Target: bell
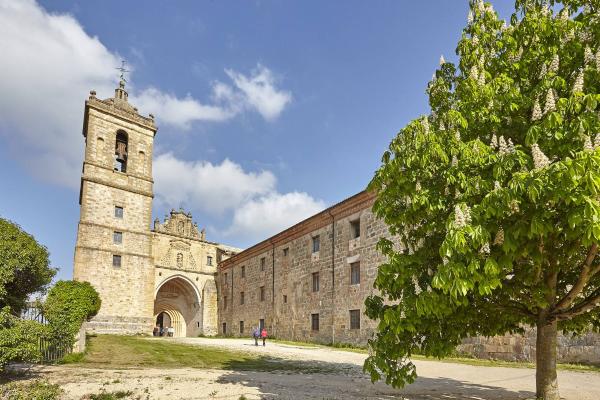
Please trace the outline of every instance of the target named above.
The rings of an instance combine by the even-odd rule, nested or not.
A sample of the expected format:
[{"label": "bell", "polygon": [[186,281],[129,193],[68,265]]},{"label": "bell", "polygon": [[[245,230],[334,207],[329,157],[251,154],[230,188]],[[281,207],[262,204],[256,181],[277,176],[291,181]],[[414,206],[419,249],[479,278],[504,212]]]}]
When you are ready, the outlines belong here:
[{"label": "bell", "polygon": [[126,147],[127,145],[125,142],[117,141],[116,146],[116,150],[117,160],[123,162],[126,160],[127,155],[127,151]]}]

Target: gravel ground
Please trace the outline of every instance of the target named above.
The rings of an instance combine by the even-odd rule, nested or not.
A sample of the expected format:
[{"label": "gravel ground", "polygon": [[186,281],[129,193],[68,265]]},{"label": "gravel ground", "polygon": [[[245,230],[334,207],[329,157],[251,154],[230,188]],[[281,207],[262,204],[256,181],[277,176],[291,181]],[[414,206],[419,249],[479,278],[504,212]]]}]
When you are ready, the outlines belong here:
[{"label": "gravel ground", "polygon": [[[363,354],[318,347],[309,347],[270,343],[265,347],[256,347],[250,340],[230,339],[180,338],[176,339],[164,339],[193,345],[221,347],[227,349],[260,354],[276,359],[295,360],[300,365],[308,365],[324,372],[302,373],[289,371],[273,372],[241,371],[228,371],[209,369],[168,369],[152,368],[119,370],[111,369],[90,369],[73,366],[36,367],[33,374],[59,384],[65,389],[67,399],[80,399],[87,394],[105,391],[132,391],[133,398],[148,399],[239,399],[242,395],[249,399],[395,399],[418,400],[477,399],[501,400],[528,399],[534,398],[535,371],[531,369],[474,366],[430,361],[415,361],[419,377],[415,383],[401,390],[393,389],[382,383],[372,384],[362,372]],[[588,372],[559,371],[559,381],[562,397],[568,400],[600,400],[600,373]]]}]

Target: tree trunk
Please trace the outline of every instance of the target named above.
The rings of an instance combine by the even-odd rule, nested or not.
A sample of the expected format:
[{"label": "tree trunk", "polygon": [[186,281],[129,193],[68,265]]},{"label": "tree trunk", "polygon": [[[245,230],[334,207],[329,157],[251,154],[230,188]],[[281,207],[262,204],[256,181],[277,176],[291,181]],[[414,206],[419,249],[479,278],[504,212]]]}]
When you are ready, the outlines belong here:
[{"label": "tree trunk", "polygon": [[537,399],[548,400],[560,400],[556,369],[557,321],[548,322],[545,317],[540,317],[537,326],[536,351],[536,395]]}]

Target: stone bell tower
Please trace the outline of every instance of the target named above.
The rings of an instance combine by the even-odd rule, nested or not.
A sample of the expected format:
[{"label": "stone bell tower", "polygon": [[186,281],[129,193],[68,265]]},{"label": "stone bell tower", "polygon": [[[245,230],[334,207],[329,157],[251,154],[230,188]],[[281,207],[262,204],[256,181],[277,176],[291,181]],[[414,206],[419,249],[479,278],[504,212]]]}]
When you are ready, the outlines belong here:
[{"label": "stone bell tower", "polygon": [[80,215],[74,261],[74,280],[91,282],[99,293],[102,301],[100,312],[88,325],[88,330],[100,333],[151,333],[153,324],[154,272],[152,258],[152,238],[150,230],[153,194],[152,161],[153,142],[157,129],[152,115],[145,117],[139,114],[137,109],[128,103],[128,95],[125,89],[125,82],[122,78],[114,97],[103,100],[96,97],[95,91],[91,91],[85,106],[83,129],[85,140],[85,153],[80,192]]}]

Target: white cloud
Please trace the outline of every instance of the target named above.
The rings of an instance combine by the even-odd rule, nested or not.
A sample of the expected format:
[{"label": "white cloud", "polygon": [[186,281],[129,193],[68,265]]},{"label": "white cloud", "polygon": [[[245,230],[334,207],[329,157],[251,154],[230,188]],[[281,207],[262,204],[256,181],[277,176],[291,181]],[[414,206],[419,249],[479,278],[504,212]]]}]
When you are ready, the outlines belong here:
[{"label": "white cloud", "polygon": [[[106,48],[98,38],[88,35],[76,19],[69,15],[48,13],[33,0],[0,0],[0,113],[0,138],[11,147],[10,153],[19,155],[20,161],[36,175],[48,181],[76,188],[79,184],[84,141],[81,135],[82,117],[82,104],[91,89],[95,89],[101,98],[111,96],[116,85],[115,67],[120,64],[120,57]],[[187,129],[195,121],[224,121],[246,110],[256,111],[269,121],[278,116],[291,99],[290,93],[275,88],[272,72],[260,65],[249,77],[227,69],[235,87],[219,82],[215,83],[211,97],[215,104],[203,104],[189,95],[182,99],[152,87],[131,94],[132,102],[145,114],[154,113],[159,124],[168,124]]]},{"label": "white cloud", "polygon": [[208,105],[203,105],[193,98],[188,94],[185,98],[179,99],[173,95],[164,93],[155,88],[147,88],[131,99],[132,103],[136,105],[141,110],[148,110],[149,113],[154,113],[161,123],[173,125],[181,128],[188,129],[191,123],[197,121],[213,121],[217,122],[226,120],[236,115],[232,110],[218,106]]},{"label": "white cloud", "polygon": [[175,206],[183,205],[211,213],[219,213],[236,208],[245,202],[256,197],[270,193],[275,189],[276,177],[269,171],[262,171],[257,173],[244,171],[241,166],[227,159],[220,164],[214,164],[204,161],[184,161],[178,159],[169,152],[156,157],[154,161],[154,174],[156,198],[162,205]]},{"label": "white cloud", "polygon": [[276,192],[250,200],[235,210],[232,224],[226,233],[229,235],[241,235],[245,237],[249,237],[263,239],[279,232],[319,212],[326,207],[323,201],[315,199],[306,193],[300,192],[293,192],[282,194]]},{"label": "white cloud", "polygon": [[278,117],[283,110],[291,101],[292,97],[290,92],[278,90],[275,86],[275,80],[271,71],[267,68],[259,64],[250,77],[244,75],[230,69],[226,70],[227,75],[232,79],[237,89],[241,92],[243,101],[248,107],[253,108],[263,116],[266,120],[272,120]]},{"label": "white cloud", "polygon": [[211,214],[232,213],[232,223],[223,231],[224,235],[241,239],[251,239],[255,241],[276,233],[324,209],[324,202],[316,199],[305,193],[298,192],[280,193],[276,190],[276,177],[269,171],[247,172],[239,165],[227,159],[218,165],[203,161],[181,161],[169,152],[156,157],[154,164],[155,190],[158,203],[164,207],[176,207],[180,205],[185,207]]}]

